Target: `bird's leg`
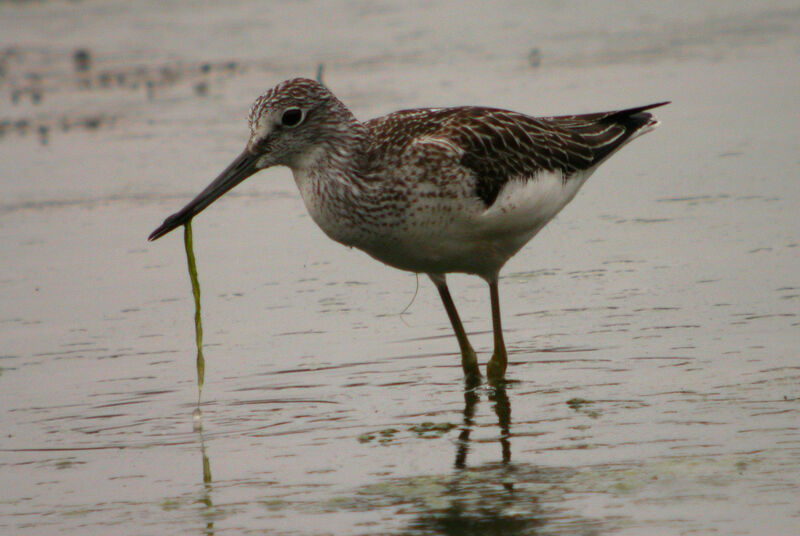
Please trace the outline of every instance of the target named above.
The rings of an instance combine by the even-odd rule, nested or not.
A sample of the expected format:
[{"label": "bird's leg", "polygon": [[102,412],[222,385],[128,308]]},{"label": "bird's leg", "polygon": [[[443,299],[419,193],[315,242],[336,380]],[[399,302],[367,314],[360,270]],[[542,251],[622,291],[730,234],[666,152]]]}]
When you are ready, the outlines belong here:
[{"label": "bird's leg", "polygon": [[446,283],[444,275],[429,275],[439,291],[439,293],[455,333],[462,355],[462,367],[467,378],[474,380],[479,379],[481,375],[479,369],[476,354],[469,342]]},{"label": "bird's leg", "polygon": [[492,315],[494,339],[494,352],[487,366],[487,376],[490,382],[495,383],[499,383],[504,380],[507,363],[507,354],[503,338],[500,310],[498,284],[496,277],[489,281]]}]

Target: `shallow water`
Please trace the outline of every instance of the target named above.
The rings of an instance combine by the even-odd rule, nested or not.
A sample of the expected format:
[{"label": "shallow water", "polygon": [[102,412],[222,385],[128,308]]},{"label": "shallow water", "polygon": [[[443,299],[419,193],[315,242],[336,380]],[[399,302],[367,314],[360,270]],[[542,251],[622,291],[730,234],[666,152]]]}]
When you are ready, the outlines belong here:
[{"label": "shallow water", "polygon": [[[506,3],[504,10],[475,4],[299,3],[276,8],[242,0],[228,6],[186,1],[169,3],[1,3],[0,19],[0,310],[0,534],[688,534],[796,534],[800,518],[800,362],[798,358],[800,283],[798,116],[800,11],[793,2],[707,2],[688,11],[684,3],[616,4],[600,11],[593,3]],[[504,391],[463,389],[456,343],[435,291],[426,279],[400,273],[329,241],[309,220],[287,169],[261,172],[195,220],[194,239],[202,290],[206,365],[202,433],[192,430],[197,395],[192,298],[180,232],[148,245],[147,233],[214,178],[246,142],[246,111],[255,96],[282,78],[313,75],[321,62],[327,84],[363,119],[408,106],[480,103],[542,114],[592,111],[672,99],[659,113],[663,127],[625,148],[598,171],[568,208],[507,265],[500,284],[512,380]],[[492,349],[488,292],[480,279],[455,276],[450,288],[483,363]]]}]

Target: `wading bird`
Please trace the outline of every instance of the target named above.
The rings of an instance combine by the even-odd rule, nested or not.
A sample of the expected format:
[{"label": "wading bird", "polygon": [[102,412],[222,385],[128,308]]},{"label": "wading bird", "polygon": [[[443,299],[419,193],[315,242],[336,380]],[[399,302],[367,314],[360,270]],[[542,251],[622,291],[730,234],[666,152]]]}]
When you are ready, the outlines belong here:
[{"label": "wading bird", "polygon": [[495,349],[486,369],[491,382],[503,381],[508,361],[501,324],[498,284],[500,268],[562,209],[603,161],[632,139],[653,129],[659,123],[647,110],[668,103],[664,102],[617,111],[553,117],[533,117],[506,110],[473,106],[403,110],[361,123],[324,85],[301,77],[277,84],[256,100],[249,113],[250,138],[245,149],[209,186],[150,235],[152,241],[186,223],[222,195],[259,170],[278,165],[289,166],[310,216],[330,238],[347,246],[359,248],[376,259],[401,270],[427,274],[437,287],[460,347],[463,369],[468,379],[480,378],[477,356],[469,342],[446,283],[446,273],[456,272],[479,275],[489,284]]}]

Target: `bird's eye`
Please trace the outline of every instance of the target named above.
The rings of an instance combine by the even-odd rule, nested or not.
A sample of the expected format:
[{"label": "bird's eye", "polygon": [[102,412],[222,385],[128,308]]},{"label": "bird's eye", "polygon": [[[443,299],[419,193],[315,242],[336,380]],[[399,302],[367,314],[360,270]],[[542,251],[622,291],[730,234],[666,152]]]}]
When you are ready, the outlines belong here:
[{"label": "bird's eye", "polygon": [[303,113],[301,109],[297,108],[291,108],[284,111],[281,120],[281,124],[285,126],[292,127],[298,125],[302,121],[303,117]]}]

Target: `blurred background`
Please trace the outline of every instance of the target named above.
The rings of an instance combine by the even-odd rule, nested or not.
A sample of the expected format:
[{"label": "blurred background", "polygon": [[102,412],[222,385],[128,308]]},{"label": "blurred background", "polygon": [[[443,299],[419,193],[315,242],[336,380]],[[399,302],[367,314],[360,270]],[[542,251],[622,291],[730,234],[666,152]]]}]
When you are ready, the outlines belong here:
[{"label": "blurred background", "polygon": [[[800,369],[798,355],[800,152],[797,121],[800,116],[800,8],[796,1],[501,1],[497,2],[235,1],[86,1],[0,1],[0,430],[0,531],[4,534],[745,534],[795,534],[800,520]],[[246,144],[248,106],[269,87],[293,76],[318,77],[362,120],[409,107],[481,104],[542,116],[601,111],[672,100],[656,113],[664,124],[606,162],[567,208],[506,266],[500,281],[511,381],[505,389],[464,390],[457,346],[435,290],[427,279],[396,271],[328,240],[307,216],[288,169],[261,171],[202,214],[193,225],[202,291],[207,363],[202,432],[192,428],[197,399],[192,296],[179,232],[149,244],[148,233],[208,184]],[[485,284],[476,278],[455,276],[450,287],[482,364],[491,353],[491,321]]]}]

